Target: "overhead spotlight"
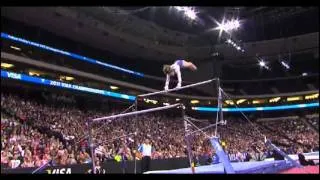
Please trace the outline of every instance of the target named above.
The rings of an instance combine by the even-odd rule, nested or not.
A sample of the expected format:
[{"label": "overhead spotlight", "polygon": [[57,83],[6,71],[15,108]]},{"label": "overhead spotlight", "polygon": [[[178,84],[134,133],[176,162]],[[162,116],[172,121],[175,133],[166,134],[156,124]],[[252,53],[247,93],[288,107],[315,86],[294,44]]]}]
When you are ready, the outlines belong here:
[{"label": "overhead spotlight", "polygon": [[286,69],[290,69],[290,66],[288,64],[283,61],[281,61],[281,63]]},{"label": "overhead spotlight", "polygon": [[183,7],[179,6],[175,6],[173,7],[179,11],[183,11],[185,15],[189,18],[193,20],[196,19],[197,16],[195,15],[197,14],[195,10],[190,7]]},{"label": "overhead spotlight", "polygon": [[184,7],[179,6],[175,6],[173,7],[179,11],[183,11],[184,9]]},{"label": "overhead spotlight", "polygon": [[307,73],[302,73],[302,76],[307,76],[309,74]]},{"label": "overhead spotlight", "polygon": [[264,68],[268,70],[270,69],[263,60],[260,60],[259,62],[259,66]]},{"label": "overhead spotlight", "polygon": [[240,26],[240,22],[237,20],[230,20],[232,21],[228,21],[225,23],[222,22],[221,24],[219,23],[218,22],[218,27],[214,29],[222,30],[227,32],[238,29]]},{"label": "overhead spotlight", "polygon": [[238,50],[242,49],[238,46],[235,48]]},{"label": "overhead spotlight", "polygon": [[259,60],[259,64],[261,67],[265,67],[266,65],[264,61],[262,59],[260,62]]},{"label": "overhead spotlight", "polygon": [[188,7],[185,11],[185,15],[191,19],[193,20],[196,19],[196,13],[193,9],[189,8]]},{"label": "overhead spotlight", "polygon": [[240,22],[238,20],[234,20],[232,23],[234,28],[237,29],[240,27]]},{"label": "overhead spotlight", "polygon": [[243,49],[240,51],[245,52],[245,50]]}]

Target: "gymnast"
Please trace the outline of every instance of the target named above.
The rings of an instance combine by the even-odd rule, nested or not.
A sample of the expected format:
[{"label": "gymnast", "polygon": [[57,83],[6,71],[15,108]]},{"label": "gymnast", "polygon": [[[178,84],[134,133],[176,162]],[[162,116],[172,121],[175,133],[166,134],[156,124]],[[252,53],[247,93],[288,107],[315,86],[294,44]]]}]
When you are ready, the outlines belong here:
[{"label": "gymnast", "polygon": [[193,71],[197,70],[197,67],[191,62],[184,60],[177,60],[171,65],[163,65],[163,71],[166,76],[166,80],[164,89],[167,91],[169,88],[170,76],[172,76],[177,75],[178,81],[176,88],[180,88],[181,86],[182,81],[180,69],[183,68],[189,69]]}]

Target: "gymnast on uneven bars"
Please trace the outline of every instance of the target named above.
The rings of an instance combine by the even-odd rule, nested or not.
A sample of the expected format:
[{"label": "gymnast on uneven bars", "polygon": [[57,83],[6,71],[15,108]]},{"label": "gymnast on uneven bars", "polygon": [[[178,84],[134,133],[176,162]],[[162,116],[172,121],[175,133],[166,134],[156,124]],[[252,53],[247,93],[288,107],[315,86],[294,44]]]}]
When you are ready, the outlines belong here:
[{"label": "gymnast on uneven bars", "polygon": [[177,75],[178,81],[176,88],[180,88],[182,82],[181,73],[180,69],[189,69],[193,71],[196,71],[197,69],[197,67],[191,62],[184,60],[177,60],[171,65],[164,65],[163,67],[163,71],[166,76],[166,80],[164,89],[167,90],[169,89],[170,76],[172,76]]},{"label": "gymnast on uneven bars", "polygon": [[[138,95],[138,97],[145,97],[153,95],[165,93],[179,90],[191,87],[208,83],[209,83],[216,79],[212,79],[205,81],[193,84],[190,84],[185,86],[181,86],[182,81],[180,69],[189,69],[193,71],[197,71],[197,67],[191,62],[184,60],[177,60],[171,65],[164,65],[163,67],[163,71],[166,75],[166,78],[165,87],[163,91],[154,92],[145,94]],[[178,81],[178,83],[176,87],[172,89],[169,89],[170,76],[175,76],[173,75],[177,75]]]}]

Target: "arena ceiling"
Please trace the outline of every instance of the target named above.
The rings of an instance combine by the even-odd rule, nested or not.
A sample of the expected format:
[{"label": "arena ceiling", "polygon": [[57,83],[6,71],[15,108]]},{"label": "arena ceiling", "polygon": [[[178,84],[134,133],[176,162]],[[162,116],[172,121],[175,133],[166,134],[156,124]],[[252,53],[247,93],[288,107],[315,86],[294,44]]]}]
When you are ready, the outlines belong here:
[{"label": "arena ceiling", "polygon": [[[123,11],[115,11],[120,14],[125,13],[130,15],[128,19],[131,17],[137,17],[146,20],[141,23],[154,22],[158,25],[174,32],[181,32],[193,36],[198,36],[207,28],[211,28],[213,23],[210,17],[213,17],[218,20],[222,18],[224,14],[239,13],[240,19],[245,19],[243,28],[234,36],[238,39],[251,43],[251,41],[259,41],[283,37],[289,37],[291,43],[297,41],[299,46],[306,42],[312,42],[308,39],[314,39],[318,49],[318,36],[309,36],[296,40],[290,38],[294,35],[301,35],[307,33],[318,32],[318,8],[311,7],[309,8],[286,8],[252,7],[248,8],[242,7],[235,9],[208,7],[200,7],[198,15],[202,20],[202,24],[194,24],[180,16],[168,13],[168,8],[162,7],[153,8],[153,10],[148,7],[121,8],[109,7],[108,10],[123,9]],[[92,57],[101,58],[119,66],[124,65],[128,65],[128,60],[121,57],[121,61],[111,62],[110,58],[101,56],[108,52],[121,53],[119,55],[130,57],[134,57],[136,61],[131,60],[132,67],[128,67],[129,69],[138,70],[137,66],[153,71],[159,72],[151,75],[159,76],[163,75],[159,67],[165,61],[171,61],[175,57],[161,52],[151,51],[148,46],[141,48],[134,48],[135,44],[123,43],[127,40],[121,37],[112,36],[105,31],[97,31],[100,25],[92,25],[90,29],[86,23],[90,23],[91,19],[82,15],[77,14],[69,9],[84,12],[79,8],[21,8],[2,9],[1,15],[6,17],[48,31],[55,35],[71,39],[78,45],[79,54],[85,55],[89,52],[80,47],[80,42],[103,51],[87,56]],[[230,89],[243,90],[248,94],[261,93],[260,89],[267,91],[266,93],[274,93],[270,88],[267,82],[260,83],[266,85],[262,87],[245,85],[242,89],[234,82],[229,80],[248,80],[259,79],[270,79],[278,77],[286,78],[300,76],[304,73],[314,74],[308,82],[304,81],[308,77],[304,77],[294,86],[302,89],[295,90],[298,91],[318,89],[318,71],[319,60],[318,55],[309,54],[300,56],[292,54],[288,51],[285,53],[279,54],[274,54],[273,57],[264,57],[270,64],[271,70],[266,70],[259,67],[256,59],[253,55],[250,62],[243,59],[233,60],[225,60],[226,64],[222,70],[221,78],[229,81]],[[38,37],[39,41],[44,43],[58,41],[54,36],[35,30],[30,32]],[[292,82],[279,81],[279,83],[271,85],[279,89],[274,92],[288,92],[292,90]],[[262,53],[259,49],[265,49],[270,50],[272,47],[277,50],[278,41],[266,42],[262,41],[251,45],[259,46],[259,43],[269,45],[252,51],[254,53]],[[218,44],[216,32],[209,32],[204,35],[212,38],[202,38],[209,41],[201,41],[201,43],[207,44]],[[111,13],[110,17],[106,16],[104,12],[101,12],[101,17],[95,16],[90,16],[90,18],[94,17],[105,22],[111,23],[110,19],[114,18]],[[155,63],[153,60],[158,60],[159,65],[152,64],[151,66],[142,63],[142,58],[136,55],[146,55],[148,62]],[[65,42],[67,41],[60,41],[56,47],[69,50],[62,45],[70,46],[70,51],[74,52],[73,47]],[[18,36],[23,34],[20,26],[13,24],[10,32],[16,31]],[[286,60],[291,66],[291,70],[286,70],[281,64],[280,60]],[[119,23],[110,26],[120,29],[131,29]],[[250,22],[253,28],[260,27],[261,30],[254,30],[246,32],[244,28],[249,28]],[[133,21],[131,26],[142,31],[142,28]],[[83,7],[82,9],[93,12],[91,8]],[[149,73],[148,71],[140,68],[140,72]],[[240,94],[240,92],[236,92],[230,91],[234,94]],[[125,17],[123,22],[129,23]],[[278,29],[285,28],[282,32]],[[290,25],[284,23],[286,20]],[[249,36],[253,34],[257,36]]]},{"label": "arena ceiling", "polygon": [[[242,43],[280,38],[284,38],[314,32],[318,32],[318,7],[201,7],[196,7],[197,19],[193,21],[187,19],[173,8],[168,6],[150,7],[127,7],[56,7],[52,8],[18,7],[2,8],[1,15],[9,18],[42,28],[61,36],[67,37],[73,40],[78,41],[99,49],[106,50],[129,57],[138,58],[147,60],[166,61],[172,61],[172,59],[183,57],[200,61],[211,60],[217,46],[224,43],[226,37],[219,36],[219,33],[212,30],[216,25],[215,21],[219,22],[224,17],[239,17],[242,25],[238,31],[232,34],[232,38]],[[257,53],[262,54],[269,49],[268,48],[254,50],[245,56],[253,56]],[[230,55],[234,56],[226,58],[240,57],[235,53],[224,52],[223,55]],[[105,24],[110,29],[104,28]],[[61,24],[58,26],[54,25],[57,23]],[[127,33],[131,37],[126,37]]]},{"label": "arena ceiling", "polygon": [[238,17],[242,25],[243,25],[238,33],[236,33],[237,38],[245,42],[252,41],[259,41],[299,35],[308,33],[317,32],[319,28],[318,7],[194,7],[198,18],[194,20],[190,20],[175,9],[171,7],[118,7],[140,18],[157,23],[159,25],[176,31],[183,32],[195,35],[200,35],[204,34],[214,36],[212,39],[218,39],[218,33],[213,33],[215,32],[208,33],[208,30],[218,25],[214,22],[216,21],[221,22],[224,17]]},{"label": "arena ceiling", "polygon": [[[291,72],[283,71],[281,65],[278,61],[282,58],[289,61],[294,61],[299,59],[294,54],[295,49],[289,51],[292,47],[285,47],[280,43],[290,40],[289,45],[293,47],[302,45],[308,49],[311,41],[315,46],[315,53],[309,53],[308,58],[302,60],[302,65],[307,60],[312,73],[318,73],[318,34],[296,39],[291,37],[295,35],[302,35],[307,33],[318,32],[318,7],[235,7],[231,8],[217,7],[196,7],[197,15],[200,20],[196,22],[190,21],[176,12],[168,7],[69,7],[42,8],[30,7],[27,8],[23,7],[12,7],[8,8],[2,8],[1,16],[38,27],[55,34],[72,40],[76,42],[80,42],[98,49],[120,55],[142,60],[141,56],[147,61],[157,60],[162,63],[166,61],[168,62],[177,57],[178,53],[174,55],[174,49],[170,52],[166,53],[166,49],[160,52],[160,48],[150,49],[151,45],[138,45],[128,41],[123,37],[111,36],[111,32],[101,31],[99,24],[95,24],[89,27],[93,18],[107,23],[116,30],[125,32],[133,27],[140,31],[144,31],[141,25],[152,22],[171,31],[168,37],[162,36],[171,40],[176,32],[181,32],[188,35],[198,37],[205,29],[212,28],[215,24],[213,19],[219,21],[225,16],[239,16],[243,23],[242,27],[238,33],[234,35],[236,39],[249,42],[251,50],[250,55],[242,56],[222,49],[232,50],[229,48],[217,49],[224,54],[236,57],[237,62],[230,57],[225,57],[225,62],[233,70],[228,70],[224,79],[248,79],[248,77],[238,77],[238,73],[229,73],[232,72],[240,72],[240,68],[254,67],[257,71],[261,71],[257,65],[256,54],[264,55],[262,51],[269,51],[273,48],[274,51],[280,51],[272,54],[273,57],[261,56],[271,62],[275,62],[282,74],[280,75],[274,71],[267,76],[262,78],[269,78],[283,76],[297,76],[307,71],[308,68],[292,68]],[[218,44],[218,32],[207,32],[200,42],[209,46]],[[207,53],[197,54],[207,56],[207,61],[212,61],[211,48]],[[159,36],[166,34],[157,28],[155,28]],[[281,37],[286,37],[279,40],[269,41],[262,41],[268,39],[280,38]],[[123,18],[123,23],[115,21],[118,17]],[[57,40],[44,34],[47,40]],[[146,21],[129,20],[135,17]],[[149,29],[147,37],[152,36],[152,30]],[[191,46],[186,52],[193,52],[193,47]],[[19,29],[18,26],[12,25],[13,29]],[[118,64],[129,64],[124,61]],[[40,42],[46,43],[43,38]],[[193,58],[197,61],[202,58]],[[133,64],[140,63],[136,60]],[[127,15],[120,17],[122,13]],[[251,28],[254,30],[245,31]],[[65,48],[62,45],[57,47]],[[260,41],[256,43],[250,41]],[[74,12],[83,12],[78,14]],[[132,25],[124,26],[131,23]],[[61,45],[66,43],[60,42]],[[253,74],[257,75],[256,71]]]}]

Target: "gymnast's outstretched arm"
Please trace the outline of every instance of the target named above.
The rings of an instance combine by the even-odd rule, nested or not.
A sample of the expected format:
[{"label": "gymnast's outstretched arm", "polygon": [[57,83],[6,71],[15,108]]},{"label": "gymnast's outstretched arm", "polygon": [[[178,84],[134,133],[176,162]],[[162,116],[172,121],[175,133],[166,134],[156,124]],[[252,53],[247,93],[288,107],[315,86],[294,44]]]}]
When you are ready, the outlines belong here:
[{"label": "gymnast's outstretched arm", "polygon": [[179,67],[178,69],[176,69],[175,73],[176,73],[178,81],[176,88],[180,88],[182,83],[182,79],[180,69]]},{"label": "gymnast's outstretched arm", "polygon": [[170,77],[170,76],[168,73],[166,76],[166,80],[164,89],[167,90],[169,89]]}]

